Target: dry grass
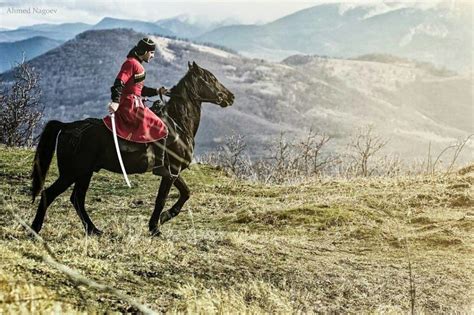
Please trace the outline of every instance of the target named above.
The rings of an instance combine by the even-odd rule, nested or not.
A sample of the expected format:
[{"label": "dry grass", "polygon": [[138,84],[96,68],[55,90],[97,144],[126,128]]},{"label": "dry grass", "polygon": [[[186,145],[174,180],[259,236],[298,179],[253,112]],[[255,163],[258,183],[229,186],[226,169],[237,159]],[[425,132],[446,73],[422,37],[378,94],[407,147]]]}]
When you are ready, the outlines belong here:
[{"label": "dry grass", "polygon": [[[328,179],[296,185],[263,185],[235,180],[208,166],[196,165],[184,174],[193,194],[180,215],[162,228],[162,238],[151,239],[146,231],[159,181],[150,174],[131,177],[132,189],[126,188],[120,175],[103,172],[95,175],[87,199],[88,211],[98,227],[106,231],[103,237],[87,238],[69,199],[70,190],[58,198],[48,211],[48,216],[41,234],[56,254],[59,261],[90,279],[114,288],[156,311],[202,313],[268,312],[283,313],[306,312],[405,313],[410,310],[410,286],[407,252],[408,243],[416,292],[416,311],[430,313],[470,313],[473,307],[472,290],[473,276],[472,257],[474,208],[473,191],[474,176],[472,172],[462,175],[359,179],[344,180]],[[0,209],[0,313],[74,312],[137,311],[130,303],[110,293],[101,292],[86,285],[75,287],[69,277],[44,261],[45,251],[39,242],[30,239],[11,213],[31,222],[36,206],[31,205],[28,193],[30,165],[33,151],[1,148],[0,171],[1,182]],[[47,180],[52,181],[56,172],[54,166]],[[173,189],[170,203],[176,199],[178,193]]]}]

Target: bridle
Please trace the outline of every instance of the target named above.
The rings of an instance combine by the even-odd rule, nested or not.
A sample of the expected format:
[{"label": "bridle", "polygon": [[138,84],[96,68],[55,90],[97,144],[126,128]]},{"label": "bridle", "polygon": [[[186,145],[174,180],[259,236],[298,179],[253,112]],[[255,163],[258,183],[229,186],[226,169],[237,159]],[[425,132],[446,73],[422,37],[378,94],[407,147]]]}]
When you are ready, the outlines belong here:
[{"label": "bridle", "polygon": [[[195,92],[193,96],[199,101],[202,102],[209,102],[214,103],[218,105],[221,105],[222,101],[224,100],[223,95],[224,97],[224,93],[220,92],[217,92],[217,98],[212,99],[210,98],[203,98],[199,97]],[[209,86],[207,82],[200,76],[199,75],[198,80],[201,80],[205,86],[209,88]],[[194,93],[194,90],[193,91]]]},{"label": "bridle", "polygon": [[[199,102],[207,102],[214,103],[218,105],[221,105],[224,100],[224,93],[219,91],[217,94],[217,98],[203,98],[198,95],[195,91],[194,87],[188,87],[188,90],[190,90],[191,98]],[[183,96],[178,94],[170,93],[169,93],[164,94],[169,97],[175,96],[173,97],[183,98]],[[163,99],[163,95],[160,90],[159,93],[159,97],[162,102],[166,105],[167,102]],[[200,80],[205,84],[203,85],[208,86],[207,82],[203,80],[201,76],[200,77],[199,75],[198,80]]]}]

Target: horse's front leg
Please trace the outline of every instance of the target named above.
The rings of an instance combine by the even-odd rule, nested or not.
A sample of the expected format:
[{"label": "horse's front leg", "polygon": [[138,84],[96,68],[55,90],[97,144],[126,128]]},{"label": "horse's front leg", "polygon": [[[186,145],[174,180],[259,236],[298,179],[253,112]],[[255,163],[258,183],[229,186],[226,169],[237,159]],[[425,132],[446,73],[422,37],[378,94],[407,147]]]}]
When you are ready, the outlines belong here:
[{"label": "horse's front leg", "polygon": [[152,236],[159,236],[161,233],[158,224],[158,220],[163,209],[165,205],[166,200],[168,196],[174,180],[172,177],[163,177],[161,181],[157,197],[156,197],[154,210],[150,219],[149,224],[149,230]]},{"label": "horse's front leg", "polygon": [[179,198],[175,204],[168,210],[161,213],[160,218],[160,224],[162,224],[168,221],[172,218],[178,215],[182,208],[184,204],[190,197],[190,190],[181,176],[178,176],[174,182],[175,187],[179,190],[180,195]]}]

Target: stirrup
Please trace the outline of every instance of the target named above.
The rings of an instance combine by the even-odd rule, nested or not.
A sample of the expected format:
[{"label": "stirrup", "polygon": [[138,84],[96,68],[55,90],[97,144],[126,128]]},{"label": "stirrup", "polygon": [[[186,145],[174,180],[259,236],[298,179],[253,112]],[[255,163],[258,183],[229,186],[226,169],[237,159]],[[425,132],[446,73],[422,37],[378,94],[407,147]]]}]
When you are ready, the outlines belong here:
[{"label": "stirrup", "polygon": [[158,140],[158,143],[155,143],[154,151],[155,155],[155,165],[159,163],[161,165],[157,166],[154,166],[152,170],[152,171],[154,175],[163,176],[170,176],[170,172],[168,168],[165,165],[165,160],[166,142],[166,138]]}]

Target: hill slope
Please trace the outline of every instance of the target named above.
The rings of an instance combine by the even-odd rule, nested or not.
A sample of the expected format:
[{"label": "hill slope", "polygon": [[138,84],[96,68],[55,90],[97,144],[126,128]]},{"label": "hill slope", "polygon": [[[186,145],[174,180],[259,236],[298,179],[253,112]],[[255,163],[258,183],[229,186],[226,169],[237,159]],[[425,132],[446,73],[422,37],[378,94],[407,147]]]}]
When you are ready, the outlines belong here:
[{"label": "hill slope", "polygon": [[[250,59],[219,49],[161,37],[153,37],[157,43],[157,57],[145,66],[147,70],[146,84],[150,86],[173,86],[187,72],[187,62],[194,60],[214,73],[218,79],[237,96],[234,106],[224,109],[208,104],[203,105],[202,121],[197,138],[197,152],[201,153],[216,148],[225,136],[235,132],[245,135],[252,155],[262,155],[281,131],[300,138],[312,127],[322,133],[328,134],[333,138],[331,150],[342,151],[357,128],[370,124],[374,125],[378,133],[391,139],[391,150],[407,157],[424,157],[430,142],[434,150],[445,147],[457,139],[473,132],[472,117],[472,89],[467,88],[472,82],[472,77],[440,72],[405,61],[387,63],[379,61],[331,59],[314,56],[294,56],[281,63],[274,63],[256,59]],[[46,106],[46,116],[50,119],[75,120],[90,116],[101,117],[106,115],[105,107],[110,97],[110,87],[128,51],[143,34],[124,29],[88,31],[30,62],[42,76],[43,101]],[[7,81],[12,77],[7,73],[0,77]]]},{"label": "hill slope", "polygon": [[[42,234],[60,262],[76,270],[85,277],[112,287],[157,311],[220,312],[302,312],[306,313],[319,312],[408,312],[410,308],[410,281],[408,265],[410,259],[416,294],[416,311],[430,313],[469,312],[472,305],[470,294],[474,271],[471,263],[474,220],[472,187],[474,180],[473,174],[432,177],[410,177],[386,179],[325,180],[285,186],[270,186],[237,181],[206,165],[194,165],[184,176],[193,194],[180,215],[162,227],[163,237],[151,240],[146,231],[158,184],[151,174],[131,176],[132,190],[125,187],[121,175],[102,172],[94,176],[86,203],[92,218],[106,233],[101,239],[84,237],[81,224],[69,201],[70,189],[50,207]],[[30,222],[34,214],[28,191],[32,151],[0,148],[0,251],[2,255],[0,278],[1,311],[16,313],[20,308],[41,311],[133,312],[137,311],[125,300],[83,285],[74,288],[67,276],[41,260],[46,253],[41,245],[26,236],[13,215]],[[53,164],[48,180],[49,185],[58,172]],[[172,190],[168,207],[177,199],[176,191]]]}]

